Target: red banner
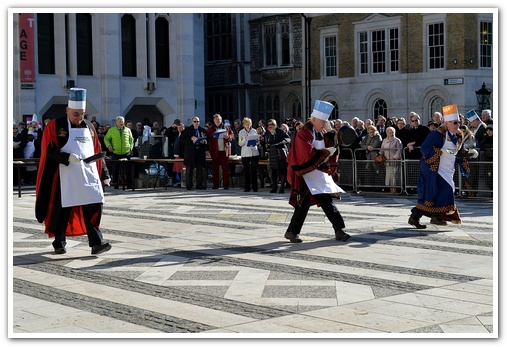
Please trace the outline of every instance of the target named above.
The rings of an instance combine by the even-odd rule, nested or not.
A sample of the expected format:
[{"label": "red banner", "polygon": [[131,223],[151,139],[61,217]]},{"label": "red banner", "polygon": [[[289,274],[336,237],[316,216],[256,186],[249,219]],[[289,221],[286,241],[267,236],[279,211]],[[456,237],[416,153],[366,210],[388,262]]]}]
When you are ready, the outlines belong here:
[{"label": "red banner", "polygon": [[19,40],[20,72],[20,78],[21,82],[35,82],[35,64],[34,29],[35,21],[33,13],[19,13]]}]

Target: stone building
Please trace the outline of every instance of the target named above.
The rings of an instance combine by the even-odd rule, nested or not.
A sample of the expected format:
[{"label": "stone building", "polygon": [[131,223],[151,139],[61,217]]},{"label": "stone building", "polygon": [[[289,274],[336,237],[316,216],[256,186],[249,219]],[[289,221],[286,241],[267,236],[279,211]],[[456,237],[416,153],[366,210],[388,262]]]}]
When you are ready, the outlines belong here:
[{"label": "stone building", "polygon": [[[88,89],[88,115],[96,117],[99,122],[114,124],[115,116],[122,115],[133,121],[157,121],[160,126],[170,126],[175,118],[182,119],[186,125],[195,114],[207,121],[217,112],[230,121],[248,116],[254,120],[274,118],[280,123],[289,118],[305,119],[310,113],[315,99],[328,100],[336,106],[332,117],[349,120],[355,117],[375,119],[378,115],[402,117],[415,110],[426,123],[434,111],[447,104],[456,103],[463,114],[470,109],[493,108],[494,95],[497,12],[493,9],[478,13],[173,13],[12,13],[12,108],[14,121],[26,120],[36,113],[40,121],[64,114],[69,87],[76,86]],[[476,94],[483,84],[488,96],[480,106]]]}]

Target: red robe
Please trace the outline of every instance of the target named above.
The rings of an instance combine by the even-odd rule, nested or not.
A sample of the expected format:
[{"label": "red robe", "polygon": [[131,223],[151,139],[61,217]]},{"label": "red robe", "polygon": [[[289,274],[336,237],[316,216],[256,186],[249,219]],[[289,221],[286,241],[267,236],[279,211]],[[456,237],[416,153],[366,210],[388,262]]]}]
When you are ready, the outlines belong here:
[{"label": "red robe", "polygon": [[[35,207],[36,217],[39,222],[45,224],[45,232],[51,239],[54,235],[49,229],[51,218],[53,215],[55,207],[60,210],[62,206],[55,206],[56,186],[60,183],[59,176],[59,164],[68,164],[67,157],[60,162],[57,162],[47,157],[48,148],[62,148],[68,140],[69,131],[68,127],[67,116],[49,122],[44,129],[43,134],[41,148],[41,154],[36,184],[36,200]],[[72,207],[66,232],[66,236],[75,236],[86,235],[86,229],[83,217],[82,208],[79,206]],[[86,120],[85,122],[91,132],[94,145],[94,153],[101,153],[101,145],[93,125]],[[96,163],[98,172],[102,172],[103,161],[99,159]]]},{"label": "red robe", "polygon": [[[319,170],[332,175],[336,170],[336,165],[338,156],[336,154],[331,156],[329,151],[325,148],[321,149],[315,149],[313,145],[313,126],[311,122],[307,122],[305,126],[298,131],[292,144],[287,159],[288,164],[287,179],[291,187],[289,202],[294,208],[299,200],[307,194],[311,194],[304,180],[303,175],[314,170]],[[319,204],[312,195],[310,198],[311,205]]]}]

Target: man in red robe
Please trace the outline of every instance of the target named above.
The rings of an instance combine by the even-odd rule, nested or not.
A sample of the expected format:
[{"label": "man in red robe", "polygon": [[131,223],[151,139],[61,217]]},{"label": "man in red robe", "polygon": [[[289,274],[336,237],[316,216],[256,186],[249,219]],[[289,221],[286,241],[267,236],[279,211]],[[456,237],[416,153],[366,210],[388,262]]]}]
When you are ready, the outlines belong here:
[{"label": "man in red robe", "polygon": [[310,119],[296,134],[287,158],[288,165],[288,180],[291,186],[291,190],[289,202],[295,209],[293,216],[284,237],[292,243],[298,243],[302,242],[299,235],[310,207],[314,205],[320,206],[332,224],[335,234],[335,239],[339,241],[345,241],[351,237],[342,230],[345,226],[344,221],[333,201],[333,197],[338,197],[343,190],[333,181],[332,174],[336,171],[337,151],[335,144],[327,146],[324,140],[324,130],[329,116],[334,106],[327,102],[317,100]]},{"label": "man in red robe", "polygon": [[45,232],[50,238],[54,237],[53,245],[56,254],[66,254],[66,236],[74,236],[87,235],[92,254],[98,254],[108,251],[112,246],[108,243],[104,243],[100,227],[100,223],[104,198],[102,183],[109,185],[110,180],[106,165],[102,158],[94,162],[87,162],[83,160],[101,152],[101,145],[94,127],[90,122],[84,119],[86,106],[86,89],[72,88],[69,93],[69,99],[66,115],[50,121],[45,128],[42,139],[40,163],[36,185],[36,202],[35,207],[36,217],[39,222],[45,224]]}]

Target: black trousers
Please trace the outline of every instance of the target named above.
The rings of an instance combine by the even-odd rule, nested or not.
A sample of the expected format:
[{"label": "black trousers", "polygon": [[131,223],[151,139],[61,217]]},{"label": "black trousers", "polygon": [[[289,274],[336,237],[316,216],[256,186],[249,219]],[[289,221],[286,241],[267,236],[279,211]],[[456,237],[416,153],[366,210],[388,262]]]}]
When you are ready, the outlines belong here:
[{"label": "black trousers", "polygon": [[[102,244],[103,240],[102,234],[99,228],[102,211],[102,203],[97,203],[95,204],[82,205],[82,208],[85,226],[90,247]],[[62,208],[54,207],[59,210],[56,215],[55,212],[51,219],[52,231],[55,237],[53,244],[54,248],[64,247],[66,243],[65,231],[68,223],[72,207]]]},{"label": "black trousers", "polygon": [[[112,178],[115,185],[121,184],[120,183],[120,166],[123,165],[124,171],[124,177],[121,177],[126,180],[126,184],[130,186],[132,182],[131,175],[130,165],[127,165],[127,163],[121,164],[114,163],[116,164],[112,164]],[[129,157],[129,153],[127,153],[122,155],[114,154],[114,152],[111,156],[112,159],[117,160]]]},{"label": "black trousers", "polygon": [[[54,235],[53,247],[56,248],[64,247],[66,243],[65,231],[69,222],[70,214],[72,207],[63,208],[61,203],[60,185],[58,181],[55,200],[55,204],[51,218],[50,230]],[[102,203],[92,203],[94,204],[83,205],[82,208],[85,226],[90,247],[102,244],[103,242],[103,237],[99,228],[101,220],[103,205]]]},{"label": "black trousers", "polygon": [[258,191],[258,184],[257,180],[258,166],[259,156],[252,157],[242,157],[242,162],[244,167],[245,189],[250,190],[251,187],[254,191]]},{"label": "black trousers", "polygon": [[[320,206],[331,223],[335,232],[341,232],[341,229],[345,228],[345,224],[343,218],[333,201],[333,197],[329,194],[318,194],[313,197],[319,202]],[[310,198],[311,194],[307,192],[300,206],[296,205],[296,207],[290,223],[286,232],[291,232],[295,234],[299,234],[302,228],[310,207]]]},{"label": "black trousers", "polygon": [[207,185],[207,181],[205,185],[204,182],[204,177],[203,173],[204,165],[200,162],[196,160],[193,164],[195,165],[186,165],[186,185],[187,189],[194,187],[193,186],[193,174],[194,168],[196,171],[196,188],[200,189],[201,188],[205,188]]}]

